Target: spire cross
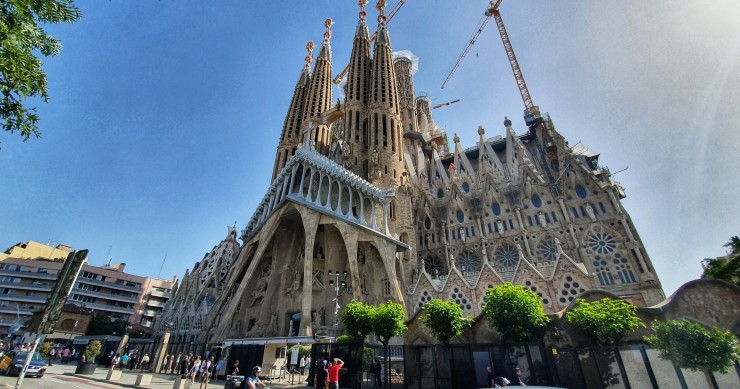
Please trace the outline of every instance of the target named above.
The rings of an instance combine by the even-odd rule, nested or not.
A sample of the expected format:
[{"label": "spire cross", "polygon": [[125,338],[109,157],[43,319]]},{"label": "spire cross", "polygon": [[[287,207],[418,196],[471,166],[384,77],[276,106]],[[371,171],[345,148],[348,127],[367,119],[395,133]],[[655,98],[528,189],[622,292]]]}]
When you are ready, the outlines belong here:
[{"label": "spire cross", "polygon": [[332,33],[330,29],[333,24],[333,20],[331,18],[327,18],[324,23],[325,29],[326,27],[326,31],[324,34],[324,42],[328,43],[331,38]]},{"label": "spire cross", "polygon": [[306,57],[305,58],[305,67],[306,69],[310,69],[311,64],[313,60],[313,56],[312,52],[314,48],[314,43],[313,41],[309,41],[306,46],[306,49],[308,53]]},{"label": "spire cross", "polygon": [[359,8],[360,6],[360,11],[359,16],[360,20],[365,20],[366,18],[366,14],[365,7],[368,2],[368,0],[359,0],[358,3]]},{"label": "spire cross", "polygon": [[376,8],[379,12],[378,21],[380,24],[385,25],[386,21],[386,17],[384,11],[385,6],[386,8],[386,1],[384,0],[379,0],[376,4]]}]

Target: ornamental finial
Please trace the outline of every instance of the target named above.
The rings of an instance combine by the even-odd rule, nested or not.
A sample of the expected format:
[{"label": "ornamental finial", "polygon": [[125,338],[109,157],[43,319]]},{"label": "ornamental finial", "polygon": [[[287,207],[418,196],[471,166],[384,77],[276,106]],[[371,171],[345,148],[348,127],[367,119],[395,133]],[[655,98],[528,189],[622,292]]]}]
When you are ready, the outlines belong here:
[{"label": "ornamental finial", "polygon": [[366,14],[365,7],[368,2],[368,0],[359,0],[358,3],[359,8],[360,6],[360,11],[359,16],[360,20],[366,20]]},{"label": "ornamental finial", "polygon": [[333,20],[331,18],[327,18],[324,23],[325,29],[326,27],[326,31],[324,34],[324,42],[328,43],[331,38],[332,33],[330,29],[333,24]]},{"label": "ornamental finial", "polygon": [[306,69],[310,69],[311,64],[313,60],[313,56],[312,52],[314,48],[314,43],[313,41],[309,41],[305,47],[308,53],[306,57],[305,58],[305,67]]},{"label": "ornamental finial", "polygon": [[384,0],[378,0],[376,4],[376,8],[379,12],[378,21],[380,24],[385,25],[386,21],[386,17],[384,11],[385,6],[386,8],[386,1]]}]

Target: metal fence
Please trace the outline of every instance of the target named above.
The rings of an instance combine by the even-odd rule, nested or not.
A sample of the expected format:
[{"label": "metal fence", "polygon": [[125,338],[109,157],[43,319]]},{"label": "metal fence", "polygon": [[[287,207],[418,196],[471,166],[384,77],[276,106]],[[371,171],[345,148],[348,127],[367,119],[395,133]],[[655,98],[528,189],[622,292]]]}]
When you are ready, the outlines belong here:
[{"label": "metal fence", "polygon": [[[312,361],[321,361],[336,357],[346,362],[340,378],[340,388],[366,388],[375,387],[374,375],[370,370],[370,363],[380,360],[383,366],[381,376],[384,387],[395,389],[441,389],[454,388],[461,389],[489,387],[486,368],[490,366],[496,376],[505,377],[513,382],[515,368],[519,368],[526,385],[546,385],[577,389],[698,388],[740,388],[740,365],[736,362],[727,374],[711,374],[707,377],[702,373],[674,367],[671,363],[658,357],[657,351],[646,345],[639,344],[616,347],[584,348],[551,348],[533,344],[525,344],[512,346],[490,345],[453,345],[391,346],[388,359],[384,357],[381,347],[376,346],[341,344],[315,344],[312,349]],[[311,366],[308,385],[313,387],[313,377],[315,366]]]}]

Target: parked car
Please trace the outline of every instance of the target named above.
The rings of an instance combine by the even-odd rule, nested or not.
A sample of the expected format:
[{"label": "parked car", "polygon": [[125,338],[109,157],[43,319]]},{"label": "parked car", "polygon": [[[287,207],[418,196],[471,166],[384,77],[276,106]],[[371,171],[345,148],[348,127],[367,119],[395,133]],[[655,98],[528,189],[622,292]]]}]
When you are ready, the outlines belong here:
[{"label": "parked car", "polygon": [[[17,351],[13,350],[8,352],[0,358],[0,371],[8,375],[18,375],[21,371],[28,355],[28,351]],[[32,357],[26,373],[26,377],[43,377],[47,367],[45,361],[38,352],[35,352]]]}]

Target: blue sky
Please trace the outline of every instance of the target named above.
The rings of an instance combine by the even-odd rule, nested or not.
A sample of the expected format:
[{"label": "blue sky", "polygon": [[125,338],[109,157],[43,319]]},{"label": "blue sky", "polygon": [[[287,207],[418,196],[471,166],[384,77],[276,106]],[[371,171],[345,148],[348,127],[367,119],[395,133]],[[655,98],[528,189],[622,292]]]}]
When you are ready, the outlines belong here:
[{"label": "blue sky", "polygon": [[[47,29],[64,44],[61,56],[45,59],[51,102],[39,106],[43,138],[21,142],[18,136],[1,133],[0,168],[0,247],[31,240],[89,248],[91,264],[106,264],[106,253],[132,273],[166,278],[181,275],[225,236],[228,224],[243,229],[269,184],[279,134],[303,61],[307,41],[321,42],[324,18],[332,17],[334,70],[337,75],[348,59],[358,11],[355,1],[203,1],[78,0],[84,18],[74,25],[53,25]],[[697,1],[588,1],[504,0],[501,11],[533,99],[573,145],[579,142],[602,156],[600,162],[617,174],[629,197],[624,200],[667,293],[701,274],[700,259],[725,254],[724,243],[739,232],[738,171],[740,160],[740,7],[735,0]],[[486,127],[488,136],[503,134],[503,116],[511,118],[518,133],[524,132],[522,102],[492,20],[445,90],[439,88],[482,17],[488,1],[408,0],[389,25],[394,50],[410,50],[421,59],[414,81],[417,94],[428,94],[436,104],[460,98],[460,103],[434,111],[435,119],[451,135],[458,132],[465,148],[475,144],[478,124]],[[375,26],[374,2],[368,6],[368,21]]]}]

